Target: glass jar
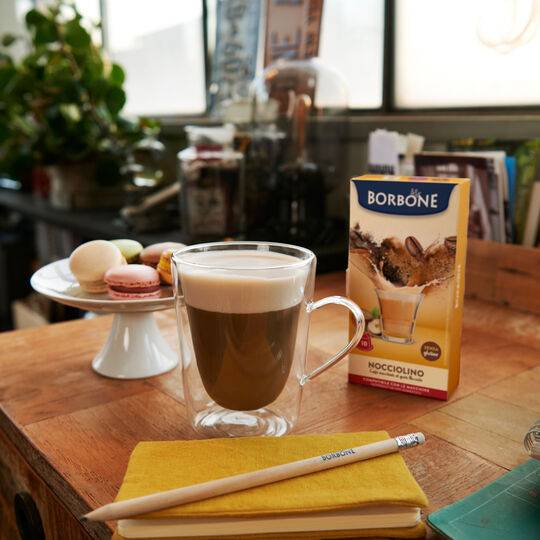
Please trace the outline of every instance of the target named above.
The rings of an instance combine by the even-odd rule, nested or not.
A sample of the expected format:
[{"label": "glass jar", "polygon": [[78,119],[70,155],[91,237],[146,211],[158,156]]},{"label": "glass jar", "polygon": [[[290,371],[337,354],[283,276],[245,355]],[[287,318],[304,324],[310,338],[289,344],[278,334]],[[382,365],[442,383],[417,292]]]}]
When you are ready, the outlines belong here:
[{"label": "glass jar", "polygon": [[244,202],[245,196],[243,155],[232,148],[235,130],[232,124],[218,127],[186,126],[189,146],[178,154],[182,222],[183,230],[190,241],[217,239],[228,237],[237,237],[244,232]]}]

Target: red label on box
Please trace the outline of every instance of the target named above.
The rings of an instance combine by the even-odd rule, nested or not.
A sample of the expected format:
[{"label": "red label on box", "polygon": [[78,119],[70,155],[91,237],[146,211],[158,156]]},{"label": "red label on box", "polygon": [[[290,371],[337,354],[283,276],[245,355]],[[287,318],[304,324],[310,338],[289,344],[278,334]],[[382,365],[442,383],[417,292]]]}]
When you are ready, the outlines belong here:
[{"label": "red label on box", "polygon": [[367,333],[364,333],[357,346],[358,349],[361,350],[366,351],[370,351],[374,348],[372,343],[370,334],[366,332]]},{"label": "red label on box", "polygon": [[389,381],[353,374],[349,374],[349,382],[369,386],[391,390],[395,390],[411,394],[443,400],[448,400],[448,392],[444,390],[440,390],[393,381]]}]

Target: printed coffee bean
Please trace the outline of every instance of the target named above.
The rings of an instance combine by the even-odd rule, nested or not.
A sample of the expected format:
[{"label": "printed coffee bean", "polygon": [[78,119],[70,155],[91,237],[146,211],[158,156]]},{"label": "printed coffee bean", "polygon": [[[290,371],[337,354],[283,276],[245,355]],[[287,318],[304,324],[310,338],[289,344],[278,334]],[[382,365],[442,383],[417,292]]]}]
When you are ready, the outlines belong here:
[{"label": "printed coffee bean", "polygon": [[419,241],[413,236],[408,236],[405,241],[405,246],[410,255],[418,259],[422,258],[424,253],[423,249]]},{"label": "printed coffee bean", "polygon": [[451,237],[447,237],[444,241],[444,243],[447,249],[451,252],[455,253],[457,240],[456,236],[449,236]]},{"label": "printed coffee bean", "polygon": [[361,231],[359,224],[349,230],[350,247],[352,248],[369,250],[371,252],[376,250],[377,246],[373,241],[370,235]]}]

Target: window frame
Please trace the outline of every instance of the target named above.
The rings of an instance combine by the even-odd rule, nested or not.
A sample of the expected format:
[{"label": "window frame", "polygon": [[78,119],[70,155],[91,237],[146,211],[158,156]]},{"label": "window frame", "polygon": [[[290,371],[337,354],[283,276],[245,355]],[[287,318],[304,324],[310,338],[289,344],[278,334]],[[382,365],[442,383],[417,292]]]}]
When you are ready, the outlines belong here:
[{"label": "window frame", "polygon": [[[473,116],[480,117],[493,117],[493,121],[502,121],[507,118],[514,121],[520,116],[525,116],[528,120],[537,119],[540,115],[540,104],[533,106],[488,106],[420,108],[409,108],[397,107],[395,103],[395,66],[396,4],[396,0],[384,0],[383,72],[382,91],[382,105],[377,108],[349,108],[345,117],[354,118],[369,117],[380,121],[401,122],[405,120],[437,121],[451,117],[457,121],[469,121]],[[199,114],[188,114],[154,115],[165,126],[183,125],[193,121],[215,124],[216,120],[209,117],[209,106],[207,96],[205,96],[206,106],[205,111]],[[208,0],[200,0],[202,4],[202,27],[203,35],[205,84],[207,89],[210,75],[211,55],[208,45]],[[106,0],[99,0],[100,15],[102,19],[106,17]],[[107,51],[107,44],[106,25],[102,25],[102,42],[104,50]]]}]

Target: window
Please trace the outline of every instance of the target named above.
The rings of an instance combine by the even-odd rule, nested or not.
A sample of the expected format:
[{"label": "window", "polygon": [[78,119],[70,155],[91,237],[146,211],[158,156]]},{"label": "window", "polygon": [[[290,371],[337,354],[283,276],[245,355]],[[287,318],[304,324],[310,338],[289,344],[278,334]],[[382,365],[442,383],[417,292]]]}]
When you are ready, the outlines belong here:
[{"label": "window", "polygon": [[349,87],[349,108],[373,109],[382,107],[384,31],[384,0],[333,0],[324,2],[319,53],[320,60],[341,73]]},{"label": "window", "polygon": [[99,23],[101,19],[100,4],[100,0],[75,0],[75,4],[78,10],[82,15],[86,19],[87,19],[93,23]]},{"label": "window", "polygon": [[[513,106],[540,106],[540,79],[536,73],[536,61],[540,54],[540,0],[456,0],[444,2],[431,0],[392,0],[392,19],[385,25],[387,0],[326,0],[323,4],[319,53],[321,62],[340,73],[349,91],[349,107],[354,110],[370,110],[383,108],[383,93],[391,97],[390,109],[432,109]],[[217,0],[206,0],[208,18],[203,22],[203,0],[74,0],[84,17],[94,21],[102,19],[104,44],[110,56],[126,69],[127,110],[129,114],[151,116],[200,114],[206,111],[204,23],[208,31],[208,48],[212,53],[215,39]],[[6,0],[0,14],[12,25],[14,8],[20,14],[34,3],[39,5],[53,0]],[[389,80],[383,79],[385,52],[385,28],[389,28],[394,38],[394,62]],[[261,21],[259,54],[264,50],[264,21]],[[95,32],[94,37],[100,41],[101,33]]]},{"label": "window", "polygon": [[[18,35],[24,35],[25,31],[24,26],[24,19],[26,12],[33,7],[32,0],[0,0],[0,37],[6,33]],[[15,58],[20,58],[25,52],[25,46],[20,42],[12,46],[11,52],[15,55]]]},{"label": "window", "polygon": [[103,24],[106,47],[111,57],[123,66],[126,72],[126,91],[127,95],[126,112],[136,115],[200,114],[206,109],[202,9],[202,0],[157,0],[138,2],[131,0],[104,0]]},{"label": "window", "polygon": [[540,54],[540,9],[536,0],[454,0],[450,2],[427,0],[398,0],[396,4],[395,75],[395,105],[404,108],[427,108],[536,105],[540,104],[540,79],[537,68],[537,61]]}]

